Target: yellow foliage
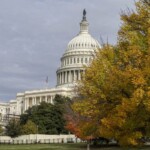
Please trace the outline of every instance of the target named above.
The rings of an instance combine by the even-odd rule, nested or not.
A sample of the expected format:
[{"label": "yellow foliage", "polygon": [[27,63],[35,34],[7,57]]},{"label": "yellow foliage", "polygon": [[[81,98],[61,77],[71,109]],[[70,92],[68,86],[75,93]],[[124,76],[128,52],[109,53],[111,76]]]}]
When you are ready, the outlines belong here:
[{"label": "yellow foliage", "polygon": [[[81,115],[81,121],[79,124],[81,131],[82,136],[102,137],[107,138],[113,138],[118,141],[120,145],[133,145],[135,146],[140,144],[140,137],[150,135],[150,66],[150,13],[150,9],[149,5],[144,4],[142,0],[136,3],[136,12],[132,12],[127,14],[122,14],[121,17],[124,23],[118,33],[118,44],[114,47],[107,44],[101,50],[97,52],[93,61],[90,66],[88,66],[78,89],[78,93],[79,97],[78,101],[74,103],[72,107],[75,112]],[[86,122],[83,120],[86,119]]]}]

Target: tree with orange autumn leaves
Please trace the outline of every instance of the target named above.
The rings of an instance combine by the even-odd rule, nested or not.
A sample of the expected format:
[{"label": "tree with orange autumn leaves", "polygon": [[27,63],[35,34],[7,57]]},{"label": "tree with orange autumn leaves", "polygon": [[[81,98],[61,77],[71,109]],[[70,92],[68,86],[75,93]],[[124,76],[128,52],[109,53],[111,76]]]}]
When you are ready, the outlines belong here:
[{"label": "tree with orange autumn leaves", "polygon": [[69,129],[79,137],[85,139],[100,137],[103,137],[109,139],[115,139],[121,145],[134,145],[134,146],[142,144],[141,138],[146,137],[150,137],[150,2],[147,0],[140,0],[134,4],[136,5],[136,11],[129,11],[121,14],[122,25],[118,33],[118,42],[116,46],[111,46],[107,44],[99,51],[95,54],[97,55],[89,67],[86,68],[86,71],[84,76],[78,87],[78,97],[75,101],[72,106],[72,114],[68,120],[67,128]]}]

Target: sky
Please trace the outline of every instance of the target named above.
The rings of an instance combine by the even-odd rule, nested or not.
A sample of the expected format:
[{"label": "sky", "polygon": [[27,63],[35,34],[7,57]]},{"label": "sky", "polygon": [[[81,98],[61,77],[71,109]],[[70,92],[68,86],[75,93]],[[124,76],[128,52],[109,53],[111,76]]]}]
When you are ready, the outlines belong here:
[{"label": "sky", "polygon": [[27,90],[43,89],[46,88],[46,81],[47,75],[49,80],[48,85],[49,88],[56,86],[56,71],[60,64],[60,59],[65,51],[68,43],[71,39],[79,33],[79,24],[82,18],[82,12],[85,7],[87,14],[87,19],[90,25],[89,27],[90,33],[94,38],[101,42],[100,37],[102,37],[103,41],[107,41],[112,44],[115,44],[117,40],[117,33],[121,25],[120,16],[122,10],[134,9],[134,4],[135,0],[0,0],[0,102],[7,102],[10,100],[15,99],[18,92],[23,92]]}]

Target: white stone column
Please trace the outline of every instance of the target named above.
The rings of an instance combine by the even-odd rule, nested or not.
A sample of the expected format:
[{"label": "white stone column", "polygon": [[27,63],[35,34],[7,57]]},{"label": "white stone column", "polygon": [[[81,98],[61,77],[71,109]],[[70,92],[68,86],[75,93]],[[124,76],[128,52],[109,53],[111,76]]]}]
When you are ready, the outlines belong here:
[{"label": "white stone column", "polygon": [[36,97],[34,97],[34,105],[36,105]]},{"label": "white stone column", "polygon": [[35,104],[35,97],[32,97],[32,106],[36,105]]},{"label": "white stone column", "polygon": [[72,83],[75,79],[75,71],[73,69],[72,74]]},{"label": "white stone column", "polygon": [[29,107],[29,98],[27,98],[26,101],[26,111]]},{"label": "white stone column", "polygon": [[34,101],[35,97],[32,97],[32,105],[33,107],[35,102]]},{"label": "white stone column", "polygon": [[64,82],[64,72],[62,72],[62,80],[61,84],[65,83]]},{"label": "white stone column", "polygon": [[81,79],[81,72],[80,69],[78,73],[80,73],[78,75],[80,81]]},{"label": "white stone column", "polygon": [[66,70],[65,75],[65,83],[67,83],[67,79],[68,73]]},{"label": "white stone column", "polygon": [[24,100],[24,111],[26,111],[26,97]]},{"label": "white stone column", "polygon": [[27,110],[27,98],[25,98],[25,110]]},{"label": "white stone column", "polygon": [[31,97],[29,97],[28,102],[28,109],[30,106],[30,100],[31,102],[31,106],[32,104]]},{"label": "white stone column", "polygon": [[74,70],[74,81],[78,80],[77,79],[76,70]]},{"label": "white stone column", "polygon": [[65,71],[65,83],[67,83],[67,71]]},{"label": "white stone column", "polygon": [[61,84],[63,84],[63,73],[61,71]]},{"label": "white stone column", "polygon": [[35,105],[37,105],[37,97],[35,97]]},{"label": "white stone column", "polygon": [[69,82],[71,82],[71,71],[69,71]]},{"label": "white stone column", "polygon": [[61,81],[62,78],[61,77],[61,72],[59,73],[60,75],[60,85],[61,83],[62,79]]},{"label": "white stone column", "polygon": [[48,103],[48,94],[46,97],[46,103]]}]

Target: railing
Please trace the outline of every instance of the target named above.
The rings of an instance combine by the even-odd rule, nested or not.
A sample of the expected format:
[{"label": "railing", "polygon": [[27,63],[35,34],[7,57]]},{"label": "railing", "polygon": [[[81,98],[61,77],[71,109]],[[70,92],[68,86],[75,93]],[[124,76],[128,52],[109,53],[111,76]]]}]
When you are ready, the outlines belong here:
[{"label": "railing", "polygon": [[73,143],[78,142],[80,141],[75,141],[72,139],[66,140],[62,138],[58,139],[39,139],[38,141],[36,140],[30,139],[32,140],[28,139],[30,140],[2,140],[1,139],[0,144],[43,144],[58,143]]}]

